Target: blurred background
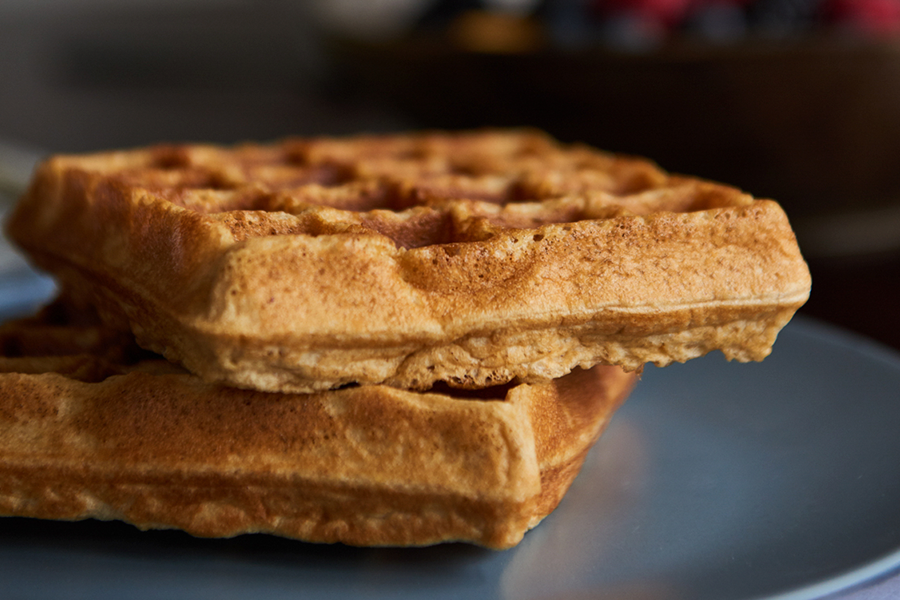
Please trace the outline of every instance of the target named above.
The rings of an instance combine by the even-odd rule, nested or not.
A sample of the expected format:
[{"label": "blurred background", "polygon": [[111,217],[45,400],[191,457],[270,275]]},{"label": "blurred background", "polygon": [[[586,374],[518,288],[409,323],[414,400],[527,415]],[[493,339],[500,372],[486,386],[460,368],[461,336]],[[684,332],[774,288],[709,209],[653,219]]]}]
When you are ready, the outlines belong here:
[{"label": "blurred background", "polygon": [[608,150],[649,156],[666,169],[731,183],[757,196],[777,198],[788,211],[814,275],[812,299],[802,311],[900,348],[900,313],[895,309],[900,280],[900,0],[315,0],[291,2],[287,0],[4,0],[0,5],[0,187],[11,200],[26,182],[35,159],[48,153],[89,151],[167,141],[237,142],[300,135],[329,135],[414,129],[528,125],[541,128],[566,141],[584,141]]}]

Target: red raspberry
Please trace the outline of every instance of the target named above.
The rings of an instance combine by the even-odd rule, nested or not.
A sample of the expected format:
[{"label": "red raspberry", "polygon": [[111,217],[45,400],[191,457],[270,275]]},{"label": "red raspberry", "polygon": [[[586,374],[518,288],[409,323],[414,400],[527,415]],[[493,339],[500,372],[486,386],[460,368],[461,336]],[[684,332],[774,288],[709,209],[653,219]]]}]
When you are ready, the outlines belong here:
[{"label": "red raspberry", "polygon": [[866,33],[883,34],[900,33],[900,0],[832,0],[827,6],[827,13],[832,21],[844,25],[849,25]]}]

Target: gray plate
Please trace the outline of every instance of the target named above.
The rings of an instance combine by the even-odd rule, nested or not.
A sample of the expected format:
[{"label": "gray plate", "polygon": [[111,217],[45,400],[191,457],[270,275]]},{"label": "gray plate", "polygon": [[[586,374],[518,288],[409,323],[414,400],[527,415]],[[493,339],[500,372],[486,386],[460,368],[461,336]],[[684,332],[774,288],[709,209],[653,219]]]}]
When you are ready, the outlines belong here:
[{"label": "gray plate", "polygon": [[[62,523],[0,518],[0,598],[269,598],[459,598],[669,600],[722,600],[773,597],[795,600],[814,598],[876,577],[900,566],[900,357],[869,342],[801,318],[785,329],[771,357],[759,364],[729,364],[719,354],[662,369],[648,368],[636,391],[617,415],[558,510],[511,551],[493,552],[457,543],[422,549],[365,549],[307,544],[260,535],[224,540],[198,540],[176,531],[139,532],[122,523]],[[0,314],[22,310],[24,296],[47,295],[50,287],[20,274],[0,280]]]}]

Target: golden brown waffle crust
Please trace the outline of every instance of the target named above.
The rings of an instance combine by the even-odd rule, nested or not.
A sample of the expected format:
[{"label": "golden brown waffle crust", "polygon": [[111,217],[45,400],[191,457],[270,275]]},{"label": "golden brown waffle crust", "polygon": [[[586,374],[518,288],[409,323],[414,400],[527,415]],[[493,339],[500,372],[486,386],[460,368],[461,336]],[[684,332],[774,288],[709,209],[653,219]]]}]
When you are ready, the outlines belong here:
[{"label": "golden brown waffle crust", "polygon": [[[481,392],[483,398],[452,391],[419,393],[382,386],[362,386],[313,394],[263,393],[208,384],[159,358],[126,363],[114,337],[102,331],[23,321],[0,328],[0,344],[11,356],[0,357],[0,514],[51,519],[120,519],[142,528],[178,528],[201,537],[221,537],[260,532],[319,542],[340,542],[356,545],[422,545],[461,540],[495,548],[509,548],[556,507],[581,467],[586,454],[634,384],[635,376],[610,366],[578,371],[552,383],[516,386]],[[59,356],[29,355],[60,352]]]},{"label": "golden brown waffle crust", "polygon": [[108,323],[133,331],[140,343],[209,380],[258,390],[307,392],[355,382],[424,390],[440,379],[456,386],[474,388],[512,380],[541,381],[602,362],[636,370],[645,363],[681,362],[719,348],[730,360],[760,360],[768,354],[779,330],[809,297],[810,277],[787,219],[777,202],[755,199],[727,186],[665,173],[648,161],[612,155],[582,146],[566,146],[531,131],[492,131],[295,140],[227,148],[198,145],[165,146],[92,155],[54,157],[42,165],[8,225],[8,233],[40,266],[56,274],[71,293],[99,306]]}]

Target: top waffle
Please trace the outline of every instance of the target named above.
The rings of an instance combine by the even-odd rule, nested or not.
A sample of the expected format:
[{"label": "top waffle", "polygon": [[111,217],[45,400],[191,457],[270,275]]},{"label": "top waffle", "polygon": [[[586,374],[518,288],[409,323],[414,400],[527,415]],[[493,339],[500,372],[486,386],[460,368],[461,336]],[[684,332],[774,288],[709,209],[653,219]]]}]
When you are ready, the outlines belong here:
[{"label": "top waffle", "polygon": [[784,213],[775,202],[755,199],[728,186],[667,174],[648,161],[611,155],[583,146],[566,146],[528,130],[287,140],[277,144],[226,148],[196,145],[167,146],[83,156],[55,156],[42,165],[8,225],[8,233],[42,267],[58,275],[69,293],[97,305],[109,323],[133,330],[140,344],[180,363],[208,380],[269,391],[313,391],[359,381],[423,390],[439,379],[459,387],[480,387],[517,378],[528,381],[557,377],[576,367],[604,363],[635,369],[647,362],[683,361],[718,348],[735,360],[760,360],[768,354],[777,333],[809,295],[810,277]]}]

